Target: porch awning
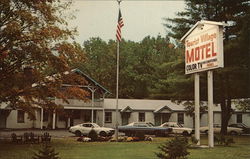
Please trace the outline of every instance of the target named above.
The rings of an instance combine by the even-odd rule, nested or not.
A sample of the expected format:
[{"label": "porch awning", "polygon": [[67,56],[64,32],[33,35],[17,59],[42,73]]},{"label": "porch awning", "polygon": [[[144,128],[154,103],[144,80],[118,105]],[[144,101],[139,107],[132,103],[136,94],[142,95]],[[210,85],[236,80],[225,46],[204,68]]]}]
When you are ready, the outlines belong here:
[{"label": "porch awning", "polygon": [[130,113],[134,110],[129,106],[124,107],[123,110],[122,108],[120,112],[125,113],[126,112],[130,112]]},{"label": "porch awning", "polygon": [[173,111],[173,110],[169,108],[169,107],[165,105],[165,106],[158,107],[155,111],[154,109],[154,113],[172,113]]}]

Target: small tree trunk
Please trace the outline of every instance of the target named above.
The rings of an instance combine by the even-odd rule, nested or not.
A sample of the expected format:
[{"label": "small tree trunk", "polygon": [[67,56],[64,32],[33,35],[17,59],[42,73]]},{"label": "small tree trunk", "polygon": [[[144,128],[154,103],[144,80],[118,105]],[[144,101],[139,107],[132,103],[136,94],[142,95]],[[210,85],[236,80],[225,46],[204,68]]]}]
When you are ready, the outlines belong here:
[{"label": "small tree trunk", "polygon": [[231,99],[226,100],[228,101],[223,100],[223,102],[221,102],[221,133],[220,131],[221,135],[227,135],[227,129],[228,123],[231,117],[232,113],[231,110],[232,112],[231,107]]}]

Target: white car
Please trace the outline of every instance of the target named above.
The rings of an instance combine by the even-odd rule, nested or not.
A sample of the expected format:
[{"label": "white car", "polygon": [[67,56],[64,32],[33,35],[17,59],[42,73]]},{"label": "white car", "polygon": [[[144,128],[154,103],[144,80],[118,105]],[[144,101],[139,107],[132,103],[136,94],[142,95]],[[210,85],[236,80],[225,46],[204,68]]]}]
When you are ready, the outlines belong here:
[{"label": "white car", "polygon": [[[243,129],[241,128],[229,127],[228,125],[227,129],[227,133],[231,135],[239,135],[243,133]],[[218,124],[214,124],[213,131],[214,129],[214,133],[219,134],[221,130],[221,126]],[[208,126],[204,126],[206,127],[200,127],[200,132],[203,133],[208,134]]]},{"label": "white car", "polygon": [[168,127],[172,128],[172,133],[177,134],[181,134],[185,136],[191,135],[193,133],[193,129],[184,127],[182,125],[175,122],[167,122],[163,123],[160,127]]},{"label": "white car", "polygon": [[73,133],[77,136],[83,136],[81,135],[88,136],[90,131],[92,130],[96,130],[94,131],[100,136],[111,136],[113,135],[115,130],[111,128],[101,127],[98,125],[94,123],[84,123],[80,124],[73,126],[69,128],[69,132]]}]

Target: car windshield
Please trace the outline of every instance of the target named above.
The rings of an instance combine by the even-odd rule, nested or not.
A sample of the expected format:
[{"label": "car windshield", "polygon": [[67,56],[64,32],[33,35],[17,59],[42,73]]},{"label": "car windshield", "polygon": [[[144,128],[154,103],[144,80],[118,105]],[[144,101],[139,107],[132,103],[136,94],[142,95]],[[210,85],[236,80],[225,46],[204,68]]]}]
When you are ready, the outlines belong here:
[{"label": "car windshield", "polygon": [[243,123],[241,123],[242,127],[246,127],[244,128],[248,127]]},{"label": "car windshield", "polygon": [[134,126],[135,123],[131,123],[126,126]]},{"label": "car windshield", "polygon": [[154,125],[153,124],[149,122],[150,123],[138,123],[134,122],[136,123],[131,123],[126,126],[130,126],[141,127],[154,127]]},{"label": "car windshield", "polygon": [[100,127],[100,126],[94,123],[91,124],[96,128]]},{"label": "car windshield", "polygon": [[148,126],[150,127],[154,127],[154,124],[150,122],[146,124],[150,125]]},{"label": "car windshield", "polygon": [[183,125],[178,123],[178,125],[177,123],[178,127],[183,127]]}]

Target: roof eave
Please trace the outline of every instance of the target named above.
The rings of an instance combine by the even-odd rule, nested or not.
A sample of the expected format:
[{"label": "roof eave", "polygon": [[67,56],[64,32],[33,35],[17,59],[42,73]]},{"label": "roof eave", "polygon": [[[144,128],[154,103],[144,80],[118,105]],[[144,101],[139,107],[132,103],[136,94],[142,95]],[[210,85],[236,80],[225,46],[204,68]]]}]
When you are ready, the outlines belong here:
[{"label": "roof eave", "polygon": [[100,87],[101,89],[105,91],[105,93],[112,94],[111,92],[110,92],[105,88],[97,82],[92,78],[87,75],[88,74],[83,73],[80,69],[76,68],[71,70],[73,72],[77,72],[85,76],[89,79],[96,85]]},{"label": "roof eave", "polygon": [[192,31],[199,25],[209,24],[212,25],[226,26],[230,26],[228,24],[220,22],[209,21],[205,20],[200,20],[202,21],[198,21],[185,35],[181,38],[181,41],[185,40],[188,35],[191,34]]}]

